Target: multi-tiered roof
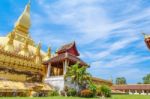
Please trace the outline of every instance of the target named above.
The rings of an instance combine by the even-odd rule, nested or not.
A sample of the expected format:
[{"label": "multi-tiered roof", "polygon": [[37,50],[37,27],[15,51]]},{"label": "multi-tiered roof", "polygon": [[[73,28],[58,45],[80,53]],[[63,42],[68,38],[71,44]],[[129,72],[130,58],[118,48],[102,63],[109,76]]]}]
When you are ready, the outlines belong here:
[{"label": "multi-tiered roof", "polygon": [[80,55],[77,49],[76,44],[75,42],[70,42],[72,43],[66,44],[62,46],[56,51],[56,55],[52,57],[47,61],[43,64],[54,63],[61,62],[67,59],[69,61],[75,63],[79,62],[81,64],[79,65],[88,66],[85,62],[78,57]]}]

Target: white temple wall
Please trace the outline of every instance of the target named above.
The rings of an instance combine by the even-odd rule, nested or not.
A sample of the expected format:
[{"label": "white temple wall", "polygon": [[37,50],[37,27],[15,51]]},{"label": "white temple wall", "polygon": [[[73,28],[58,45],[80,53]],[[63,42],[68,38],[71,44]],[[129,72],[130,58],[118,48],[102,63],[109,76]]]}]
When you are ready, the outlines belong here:
[{"label": "white temple wall", "polygon": [[64,86],[64,76],[57,76],[51,77],[53,76],[50,77],[45,79],[45,82],[51,85],[56,89],[60,91],[63,90]]}]

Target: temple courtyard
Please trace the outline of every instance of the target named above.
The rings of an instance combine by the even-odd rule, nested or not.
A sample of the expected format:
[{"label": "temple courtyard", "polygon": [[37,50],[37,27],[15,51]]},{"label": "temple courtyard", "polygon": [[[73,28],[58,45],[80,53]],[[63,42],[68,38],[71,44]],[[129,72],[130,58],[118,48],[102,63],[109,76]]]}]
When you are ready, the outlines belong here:
[{"label": "temple courtyard", "polygon": [[100,97],[92,98],[88,98],[74,97],[65,97],[61,96],[47,97],[31,97],[33,98],[29,97],[0,97],[0,99],[150,99],[150,96],[146,95],[145,96],[143,95],[114,95],[110,98],[98,98]]}]

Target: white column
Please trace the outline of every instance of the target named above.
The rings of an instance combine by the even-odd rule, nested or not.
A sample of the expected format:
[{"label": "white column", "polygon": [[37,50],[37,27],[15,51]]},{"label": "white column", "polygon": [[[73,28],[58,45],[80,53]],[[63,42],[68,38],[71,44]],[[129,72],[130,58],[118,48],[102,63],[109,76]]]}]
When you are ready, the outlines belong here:
[{"label": "white column", "polygon": [[51,67],[51,63],[49,63],[48,66],[47,74],[47,78],[51,77],[50,76]]},{"label": "white column", "polygon": [[143,89],[141,94],[143,95],[147,95],[146,94]]},{"label": "white column", "polygon": [[137,90],[136,89],[134,94],[137,94]]},{"label": "white column", "polygon": [[132,94],[131,90],[129,90],[129,94]]},{"label": "white column", "polygon": [[68,61],[66,59],[63,63],[63,74],[65,75],[67,71]]}]

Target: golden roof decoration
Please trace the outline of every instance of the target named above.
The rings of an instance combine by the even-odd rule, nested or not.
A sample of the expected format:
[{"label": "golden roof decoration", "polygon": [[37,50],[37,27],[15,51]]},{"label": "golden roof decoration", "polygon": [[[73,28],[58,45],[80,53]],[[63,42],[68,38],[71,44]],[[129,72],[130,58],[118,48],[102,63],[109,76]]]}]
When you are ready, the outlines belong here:
[{"label": "golden roof decoration", "polygon": [[145,39],[150,37],[150,35],[143,33],[141,34],[143,34]]},{"label": "golden roof decoration", "polygon": [[41,43],[42,42],[40,42],[37,47],[36,50],[35,54],[36,56],[40,56]]},{"label": "golden roof decoration", "polygon": [[46,55],[44,59],[44,61],[46,61],[50,59],[51,57],[51,48],[49,47],[48,46],[48,50]]},{"label": "golden roof decoration", "polygon": [[8,40],[5,46],[4,45],[4,50],[10,52],[14,52],[14,43],[13,45],[14,41],[15,34],[16,33],[12,32],[7,36],[8,38]]},{"label": "golden roof decoration", "polygon": [[48,49],[47,56],[50,57],[51,57],[51,48],[49,47]]},{"label": "golden roof decoration", "polygon": [[41,43],[39,43],[36,49],[35,54],[35,63],[40,64],[42,63],[42,59],[40,51],[41,49]]},{"label": "golden roof decoration", "polygon": [[26,38],[26,40],[23,46],[21,52],[20,50],[19,54],[24,56],[29,57],[30,53],[29,54],[28,42],[28,38]]}]

